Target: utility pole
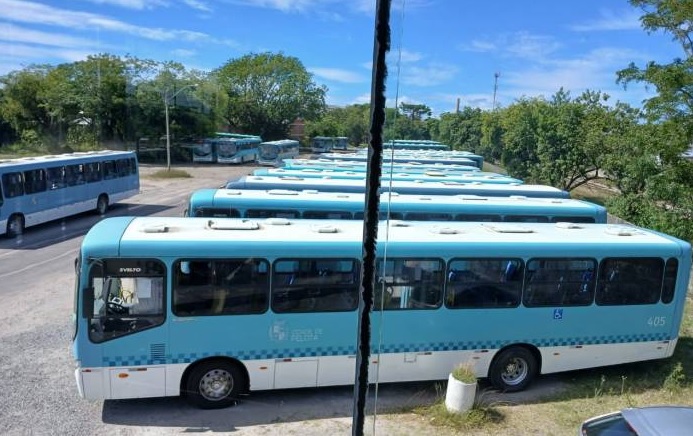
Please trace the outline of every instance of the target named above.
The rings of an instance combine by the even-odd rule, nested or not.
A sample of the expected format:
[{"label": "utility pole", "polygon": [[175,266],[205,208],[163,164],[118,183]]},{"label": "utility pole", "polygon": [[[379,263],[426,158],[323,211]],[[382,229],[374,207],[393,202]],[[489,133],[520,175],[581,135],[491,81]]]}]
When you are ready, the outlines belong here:
[{"label": "utility pole", "polygon": [[493,103],[492,110],[494,110],[495,112],[496,106],[496,95],[497,91],[498,79],[500,75],[500,72],[496,72],[495,74],[494,72],[494,84],[493,99]]},{"label": "utility pole", "polygon": [[183,91],[189,88],[193,88],[197,87],[197,84],[189,84],[180,89],[171,96],[168,95],[168,89],[164,89],[162,97],[163,97],[164,109],[165,109],[166,137],[166,144],[167,166],[167,171],[170,171],[171,167],[171,155],[170,148],[171,150],[170,135],[169,110],[169,106],[172,100],[179,94]]}]

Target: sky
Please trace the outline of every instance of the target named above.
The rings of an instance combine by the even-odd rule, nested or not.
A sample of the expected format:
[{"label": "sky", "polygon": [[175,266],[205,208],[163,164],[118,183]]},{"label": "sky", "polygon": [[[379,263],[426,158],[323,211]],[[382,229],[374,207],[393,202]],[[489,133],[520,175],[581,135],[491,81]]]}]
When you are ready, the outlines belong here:
[{"label": "sky", "polygon": [[[432,109],[434,116],[466,106],[484,109],[509,105],[523,97],[550,97],[562,88],[575,98],[586,90],[602,91],[610,96],[610,103],[621,101],[639,107],[644,99],[654,95],[652,90],[636,84],[625,87],[616,83],[616,72],[632,62],[641,67],[650,61],[666,63],[685,54],[668,34],[644,32],[639,22],[642,12],[624,0],[392,0],[391,25],[391,50],[388,56],[387,104],[392,107],[401,103],[424,104]],[[298,58],[318,85],[327,86],[327,104],[337,106],[370,102],[376,0],[0,0],[0,75],[34,64],[57,64],[82,60],[91,54],[131,55],[139,58],[180,62],[189,68],[210,71],[249,53],[274,52]]]}]

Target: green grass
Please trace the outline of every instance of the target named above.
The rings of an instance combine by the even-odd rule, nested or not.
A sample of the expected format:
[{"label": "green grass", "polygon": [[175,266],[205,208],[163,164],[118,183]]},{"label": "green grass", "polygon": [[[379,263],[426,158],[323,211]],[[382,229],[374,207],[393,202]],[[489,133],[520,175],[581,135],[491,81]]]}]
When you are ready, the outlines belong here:
[{"label": "green grass", "polygon": [[[454,433],[485,434],[575,434],[580,423],[590,417],[629,407],[662,404],[693,405],[693,306],[693,302],[689,293],[678,342],[672,358],[577,371],[560,374],[556,379],[568,386],[553,395],[514,405],[497,402],[488,403],[483,388],[478,395],[474,407],[469,413],[458,415],[448,413],[445,407],[442,387],[438,389],[438,399],[431,405],[415,408],[409,411],[434,427],[442,427]],[[509,402],[513,395],[508,395]]]},{"label": "green grass", "polygon": [[148,177],[156,179],[161,179],[184,178],[191,178],[192,176],[186,171],[178,169],[172,169],[168,170],[164,169],[161,169],[149,175]]}]

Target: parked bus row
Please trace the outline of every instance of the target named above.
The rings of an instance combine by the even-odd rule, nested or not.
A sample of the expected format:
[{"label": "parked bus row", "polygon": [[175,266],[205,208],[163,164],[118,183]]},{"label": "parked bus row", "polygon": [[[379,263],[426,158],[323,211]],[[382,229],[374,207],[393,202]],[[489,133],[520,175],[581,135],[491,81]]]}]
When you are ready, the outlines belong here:
[{"label": "parked bus row", "polygon": [[[552,223],[559,222],[588,223],[607,223],[607,213],[604,207],[585,201],[569,199],[514,197],[484,197],[472,195],[391,195],[385,192],[381,197],[380,220],[430,221],[522,222]],[[184,215],[192,217],[220,217],[257,219],[268,218],[347,220],[364,220],[365,195],[361,193],[311,192],[284,189],[268,190],[200,189],[191,194]]]},{"label": "parked bus row", "polygon": [[[517,184],[513,183],[499,184],[473,182],[469,183],[432,181],[427,182],[395,180],[381,185],[381,192],[391,191],[400,194],[445,195],[457,195],[462,194],[495,197],[521,196],[539,198],[569,198],[569,193],[554,187],[543,185]],[[250,175],[226,182],[226,189],[249,190],[270,190],[274,189],[307,190],[327,192],[341,192],[364,193],[366,188],[365,179],[328,179],[297,177],[256,176]]]},{"label": "parked bus row", "polygon": [[[477,171],[479,172],[472,172],[450,173],[431,171],[416,173],[409,173],[401,171],[387,172],[383,174],[381,178],[382,182],[393,180],[411,181],[420,182],[446,182],[469,183],[502,184],[522,184],[524,181],[506,175]],[[282,177],[314,178],[325,179],[342,179],[365,180],[366,172],[354,171],[336,171],[328,169],[308,169],[265,168],[252,171],[252,175],[259,176]]]},{"label": "parked bus row", "polygon": [[[216,218],[117,217],[101,220],[84,238],[76,267],[74,356],[78,366],[74,372],[81,397],[97,400],[183,395],[203,409],[232,405],[239,394],[257,390],[346,385],[354,382],[363,228],[361,221],[259,220]],[[374,338],[369,374],[371,382],[443,380],[459,362],[471,362],[478,377],[487,377],[496,388],[507,393],[525,389],[537,375],[671,357],[678,339],[691,267],[690,244],[646,229],[598,224],[403,222],[379,229],[388,241],[377,245]]]},{"label": "parked bus row", "polygon": [[327,153],[333,150],[347,150],[348,146],[348,137],[335,137],[317,136],[311,139],[311,151],[314,153]]},{"label": "parked bus row", "polygon": [[94,210],[100,214],[105,214],[110,204],[130,197],[139,193],[139,175],[137,158],[135,152],[121,151],[101,151],[0,160],[0,235],[5,234],[11,238],[22,234],[25,228],[80,213]]},{"label": "parked bus row", "polygon": [[[383,168],[383,172],[395,172],[420,173],[431,172],[445,174],[455,174],[472,172],[476,172],[485,175],[493,175],[497,173],[483,172],[476,166],[464,165],[435,163],[431,164],[423,164],[415,162],[401,163],[388,162]],[[344,161],[336,159],[299,159],[285,159],[282,168],[295,170],[302,169],[314,170],[321,169],[336,171],[342,171],[367,172],[367,163],[355,161]]]}]

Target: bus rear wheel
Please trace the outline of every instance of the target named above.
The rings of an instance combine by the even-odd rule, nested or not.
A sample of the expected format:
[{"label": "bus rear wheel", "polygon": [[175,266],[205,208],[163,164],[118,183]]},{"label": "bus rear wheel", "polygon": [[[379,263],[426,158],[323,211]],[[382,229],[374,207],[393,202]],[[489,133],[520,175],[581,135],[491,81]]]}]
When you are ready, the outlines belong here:
[{"label": "bus rear wheel", "polygon": [[203,409],[216,409],[228,407],[235,404],[237,397],[245,385],[245,377],[242,370],[236,365],[222,360],[214,360],[201,363],[192,369],[186,383],[186,396],[189,401],[196,406]]},{"label": "bus rear wheel", "polygon": [[516,392],[525,389],[532,381],[537,371],[537,361],[533,354],[525,348],[521,347],[512,347],[501,352],[494,358],[489,371],[489,378],[494,387],[503,392]]},{"label": "bus rear wheel", "polygon": [[14,214],[8,219],[6,233],[9,238],[14,238],[24,233],[25,224],[23,216],[19,214]]},{"label": "bus rear wheel", "polygon": [[109,203],[108,197],[104,194],[103,194],[98,197],[96,210],[99,215],[105,215],[108,209]]}]

